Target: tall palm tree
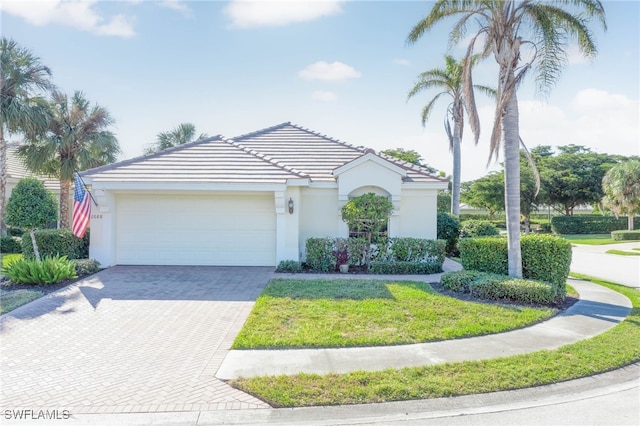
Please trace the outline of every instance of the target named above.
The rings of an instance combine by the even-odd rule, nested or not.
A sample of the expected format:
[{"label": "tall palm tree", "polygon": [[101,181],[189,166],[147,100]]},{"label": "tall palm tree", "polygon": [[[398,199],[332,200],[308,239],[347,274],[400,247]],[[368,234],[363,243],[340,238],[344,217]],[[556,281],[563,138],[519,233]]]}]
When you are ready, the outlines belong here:
[{"label": "tall palm tree", "polygon": [[[452,56],[446,55],[445,59],[446,65],[444,69],[438,68],[429,70],[420,74],[419,79],[408,94],[409,99],[421,92],[434,88],[443,89],[433,97],[422,110],[422,125],[425,126],[436,102],[441,96],[446,95],[451,97],[452,101],[448,107],[444,122],[450,149],[453,155],[453,170],[451,212],[455,217],[459,217],[461,170],[461,141],[463,136],[464,122],[464,112],[467,107],[463,91],[462,77],[463,71],[463,61],[456,61]],[[474,85],[473,88],[495,98],[495,90],[485,86]],[[472,127],[477,128],[479,123],[471,121]],[[450,117],[454,124],[452,134],[451,129]],[[473,132],[480,133],[478,128]]]},{"label": "tall palm tree", "polygon": [[69,209],[70,189],[76,172],[114,162],[121,150],[114,133],[106,129],[114,122],[107,110],[99,105],[91,105],[81,92],[76,91],[71,99],[59,91],[53,91],[50,102],[50,119],[46,131],[43,135],[29,138],[26,144],[18,148],[18,153],[23,159],[28,169],[34,172],[54,177],[60,180],[60,228],[69,228]]},{"label": "tall palm tree", "polygon": [[608,207],[615,213],[616,217],[620,214],[627,214],[628,218],[628,230],[634,230],[634,215],[640,215],[640,160],[632,160],[625,161],[614,166],[606,173],[603,179],[603,190],[605,194],[603,201],[604,205]]},{"label": "tall palm tree", "polygon": [[207,133],[202,133],[196,139],[196,126],[190,123],[182,123],[170,131],[162,132],[157,135],[155,143],[145,149],[145,153],[149,154],[197,140],[203,139],[208,137]]},{"label": "tall palm tree", "polygon": [[463,83],[469,106],[470,122],[477,121],[477,113],[472,93],[471,64],[476,41],[484,35],[483,56],[493,54],[499,68],[496,109],[490,143],[490,157],[497,157],[502,143],[505,166],[505,197],[509,255],[508,266],[509,276],[522,277],[522,267],[520,241],[520,152],[519,114],[516,89],[531,68],[536,74],[537,87],[541,93],[548,93],[557,80],[567,60],[567,45],[570,40],[576,40],[580,51],[587,57],[594,57],[597,51],[594,39],[588,25],[594,16],[606,30],[604,7],[599,0],[437,0],[427,16],[416,24],[408,36],[408,43],[416,42],[437,23],[451,17],[459,17],[450,34],[450,41],[457,44],[466,35],[469,26],[475,26],[464,60]]},{"label": "tall palm tree", "polygon": [[7,173],[6,164],[7,143],[5,139],[6,133],[33,134],[42,130],[46,126],[48,110],[43,99],[38,96],[40,92],[50,90],[53,86],[49,79],[51,75],[50,69],[40,63],[40,59],[36,57],[28,50],[19,46],[15,41],[3,37],[0,41],[0,230],[4,230]]}]

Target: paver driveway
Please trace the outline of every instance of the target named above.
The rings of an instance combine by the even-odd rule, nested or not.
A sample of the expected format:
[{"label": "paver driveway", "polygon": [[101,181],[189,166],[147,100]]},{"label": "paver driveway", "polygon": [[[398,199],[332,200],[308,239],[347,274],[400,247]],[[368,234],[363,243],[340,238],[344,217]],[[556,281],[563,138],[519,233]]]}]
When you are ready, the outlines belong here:
[{"label": "paver driveway", "polygon": [[214,376],[228,349],[251,309],[256,298],[272,275],[272,268],[216,267],[119,267],[111,268],[7,314],[0,319],[1,367],[0,380],[3,409],[47,409],[68,410],[72,413],[96,413],[215,410],[219,409],[268,408],[266,404],[225,384]]}]

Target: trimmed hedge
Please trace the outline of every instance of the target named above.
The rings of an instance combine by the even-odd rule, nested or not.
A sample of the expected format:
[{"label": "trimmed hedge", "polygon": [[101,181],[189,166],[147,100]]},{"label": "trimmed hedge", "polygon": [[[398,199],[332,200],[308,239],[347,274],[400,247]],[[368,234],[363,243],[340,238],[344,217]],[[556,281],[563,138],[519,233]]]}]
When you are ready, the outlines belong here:
[{"label": "trimmed hedge", "polygon": [[371,263],[369,271],[372,274],[430,274],[442,272],[442,264],[437,261],[387,261],[377,262],[375,261]]},{"label": "trimmed hedge", "polygon": [[[552,284],[555,288],[558,297],[563,300],[566,295],[565,284],[568,277],[572,254],[571,249],[571,243],[562,238],[553,236],[530,234],[521,237],[521,243],[523,270],[523,277],[542,281]],[[460,250],[460,258],[464,269],[507,275],[508,271],[508,254],[506,238],[471,238],[461,240],[459,244]]]},{"label": "trimmed hedge", "polygon": [[21,243],[20,239],[15,237],[9,236],[9,235],[0,237],[0,253],[22,253]]},{"label": "trimmed hedge", "polygon": [[276,269],[276,272],[280,272],[293,273],[302,272],[303,268],[301,262],[296,261],[292,260],[282,260],[278,265]]},{"label": "trimmed hedge", "polygon": [[611,232],[611,239],[615,241],[636,240],[640,240],[640,230],[635,230],[631,231],[625,230],[618,230],[620,231],[615,231]]},{"label": "trimmed hedge", "polygon": [[310,238],[306,240],[306,262],[310,269],[320,272],[330,272],[336,268],[336,260],[333,252],[334,242],[332,238]]},{"label": "trimmed hedge", "polygon": [[456,271],[443,274],[440,281],[443,287],[454,292],[469,293],[480,298],[499,301],[504,300],[525,303],[548,305],[555,305],[559,300],[556,286],[541,281],[511,278],[505,275],[501,275],[475,271]]},{"label": "trimmed hedge", "polygon": [[[551,218],[551,225],[554,232],[560,234],[605,234],[614,231],[627,229],[628,221],[626,216],[619,216],[618,218],[611,216],[589,215],[575,215],[573,216],[556,216]],[[640,227],[640,217],[636,216],[634,219],[634,227]]]},{"label": "trimmed hedge", "polygon": [[460,232],[460,238],[480,237],[489,236],[499,236],[500,234],[497,228],[492,222],[485,220],[468,220],[461,223]]},{"label": "trimmed hedge", "polygon": [[439,212],[437,215],[437,239],[446,241],[445,249],[447,254],[457,254],[457,243],[459,238],[460,226],[460,221],[449,214]]},{"label": "trimmed hedge", "polygon": [[97,260],[93,259],[74,259],[70,261],[74,264],[76,273],[79,276],[84,276],[94,274],[102,269],[100,264]]},{"label": "trimmed hedge", "polygon": [[[51,257],[58,256],[67,256],[68,259],[85,259],[89,257],[89,231],[87,231],[82,239],[75,237],[69,229],[46,229],[44,230],[36,230],[35,235],[36,241],[41,257],[47,256]],[[22,252],[25,258],[35,258],[32,242],[29,233],[24,233],[22,239]]]},{"label": "trimmed hedge", "polygon": [[399,238],[390,238],[388,249],[394,261],[403,262],[422,262],[436,260],[440,265],[444,262],[445,256],[445,250],[446,242],[443,240],[431,240],[405,237]]}]

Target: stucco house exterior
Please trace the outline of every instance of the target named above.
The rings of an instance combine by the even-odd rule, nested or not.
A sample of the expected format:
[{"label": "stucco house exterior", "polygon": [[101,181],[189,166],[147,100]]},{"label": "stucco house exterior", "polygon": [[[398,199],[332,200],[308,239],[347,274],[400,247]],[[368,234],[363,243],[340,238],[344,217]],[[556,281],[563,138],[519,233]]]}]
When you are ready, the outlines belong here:
[{"label": "stucco house exterior", "polygon": [[282,124],[230,139],[216,136],[163,151],[86,171],[81,174],[99,204],[92,209],[90,255],[104,266],[119,264],[276,266],[281,260],[304,260],[305,240],[311,237],[348,236],[348,227],[341,219],[341,208],[350,198],[369,192],[389,197],[395,207],[388,226],[389,235],[436,239],[436,191],[447,188],[447,181],[430,174],[423,168],[379,154],[370,149],[350,145],[290,123]]}]

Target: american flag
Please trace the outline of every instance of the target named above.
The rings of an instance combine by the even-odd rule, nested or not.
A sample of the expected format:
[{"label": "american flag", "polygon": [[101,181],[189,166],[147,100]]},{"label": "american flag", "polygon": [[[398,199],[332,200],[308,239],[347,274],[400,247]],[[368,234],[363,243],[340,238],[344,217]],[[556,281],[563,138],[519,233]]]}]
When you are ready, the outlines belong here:
[{"label": "american flag", "polygon": [[81,239],[84,235],[89,224],[91,210],[90,201],[90,195],[85,189],[83,184],[78,175],[76,173],[75,178],[75,182],[74,201],[72,219],[72,234]]}]

